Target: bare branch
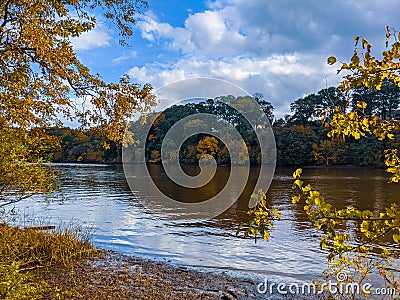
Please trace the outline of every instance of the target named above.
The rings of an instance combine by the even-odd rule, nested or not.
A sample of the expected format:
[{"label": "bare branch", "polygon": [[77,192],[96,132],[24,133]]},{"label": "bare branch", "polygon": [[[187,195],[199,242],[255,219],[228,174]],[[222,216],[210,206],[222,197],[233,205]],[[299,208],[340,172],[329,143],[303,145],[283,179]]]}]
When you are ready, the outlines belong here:
[{"label": "bare branch", "polygon": [[5,203],[0,204],[0,208],[13,204],[28,198],[32,196],[32,194],[28,194],[26,195],[20,196],[19,198],[11,200]]}]

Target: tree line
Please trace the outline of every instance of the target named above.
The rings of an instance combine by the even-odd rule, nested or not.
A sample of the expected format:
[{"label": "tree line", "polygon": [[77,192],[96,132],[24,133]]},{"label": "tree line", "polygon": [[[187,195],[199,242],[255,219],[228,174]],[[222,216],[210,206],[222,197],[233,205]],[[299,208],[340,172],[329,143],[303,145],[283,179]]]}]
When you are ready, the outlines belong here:
[{"label": "tree line", "polygon": [[[385,80],[380,90],[361,88],[353,90],[350,97],[335,87],[330,87],[295,100],[290,106],[292,113],[281,118],[274,118],[274,106],[263,98],[262,94],[257,93],[252,95],[269,120],[274,133],[277,150],[277,165],[299,165],[338,164],[364,166],[378,166],[383,164],[383,150],[389,148],[399,148],[398,139],[380,141],[373,135],[358,140],[352,139],[330,139],[327,135],[328,131],[321,122],[321,116],[329,120],[335,112],[344,112],[347,106],[352,110],[358,110],[357,103],[361,100],[366,103],[365,113],[369,116],[377,116],[383,119],[398,118],[398,109],[400,105],[400,88],[389,80]],[[146,142],[144,156],[148,162],[158,163],[162,160],[173,161],[178,160],[183,163],[196,163],[203,154],[211,154],[219,164],[240,164],[247,161],[246,150],[250,164],[260,164],[260,147],[253,128],[245,118],[233,107],[237,105],[250,106],[249,97],[224,96],[216,99],[209,99],[195,103],[171,106],[151,120],[152,124]],[[61,147],[52,151],[52,162],[115,163],[121,163],[121,147],[116,143],[110,141],[97,130],[83,130],[67,128],[51,128],[48,133],[61,139]],[[244,140],[231,140],[228,145],[210,134],[199,134],[189,137],[177,151],[176,141],[164,139],[167,131],[182,118],[199,113],[209,113],[227,121],[238,130]],[[200,119],[195,119],[188,122],[182,130],[191,127],[201,130],[209,125]],[[131,124],[131,131],[135,134],[144,130],[142,124],[138,121]],[[144,155],[139,147],[129,160],[135,161]],[[235,149],[239,154],[235,161],[231,161],[228,149]],[[161,158],[161,148],[163,141],[166,154]],[[218,129],[218,124],[213,125]]]}]

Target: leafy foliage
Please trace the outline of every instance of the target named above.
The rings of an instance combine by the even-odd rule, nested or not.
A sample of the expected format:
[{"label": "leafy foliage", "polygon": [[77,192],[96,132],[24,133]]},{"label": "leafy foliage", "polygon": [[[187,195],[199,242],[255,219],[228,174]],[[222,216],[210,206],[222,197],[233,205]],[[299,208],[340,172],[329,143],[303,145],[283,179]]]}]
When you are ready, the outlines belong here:
[{"label": "leafy foliage", "polygon": [[118,28],[123,45],[132,33],[132,27],[135,21],[136,13],[147,3],[143,1],[115,0],[30,1],[16,1],[8,0],[0,2],[0,136],[3,150],[0,157],[2,176],[0,180],[0,200],[11,201],[4,194],[15,194],[21,199],[21,195],[42,192],[47,193],[53,191],[55,186],[53,173],[41,164],[45,159],[39,154],[51,146],[57,146],[58,142],[44,131],[51,126],[58,126],[65,120],[72,121],[84,127],[96,125],[93,130],[105,135],[109,140],[120,142],[124,136],[128,118],[137,113],[146,113],[154,102],[149,85],[141,86],[130,82],[129,78],[124,74],[117,83],[107,83],[99,75],[91,73],[89,69],[79,61],[71,43],[71,38],[76,38],[93,29],[97,23],[94,13],[103,11],[105,18]]},{"label": "leafy foliage", "polygon": [[123,76],[118,83],[106,83],[97,75],[92,75],[87,67],[80,63],[71,45],[71,39],[93,29],[97,21],[88,11],[104,7],[106,17],[117,24],[122,36],[128,36],[132,34],[135,12],[146,2],[138,1],[107,1],[75,0],[73,1],[36,1],[32,3],[28,1],[4,1],[0,7],[2,21],[0,25],[0,100],[2,114],[0,120],[2,126],[17,126],[24,128],[36,126],[44,127],[60,121],[58,117],[60,113],[72,121],[77,121],[83,125],[94,124],[98,125],[100,130],[106,131],[109,138],[113,140],[120,140],[127,124],[124,118],[132,116],[136,111],[143,112],[147,111],[153,99],[149,95],[151,87],[147,85],[141,88],[138,84],[130,84],[128,76]]},{"label": "leafy foliage", "polygon": [[[172,155],[164,155],[163,159],[167,161],[174,161],[177,159],[184,163],[197,163],[199,158],[205,154],[209,154],[214,156],[218,163],[223,164],[244,164],[248,159],[245,155],[248,151],[250,163],[258,163],[260,149],[259,142],[256,137],[255,130],[261,135],[265,130],[261,125],[261,117],[264,110],[267,111],[267,117],[272,118],[273,107],[268,101],[264,100],[261,94],[257,94],[258,99],[260,106],[254,105],[253,101],[250,101],[250,97],[241,97],[227,96],[210,99],[196,103],[188,103],[184,105],[175,105],[168,108],[156,117],[151,115],[147,118],[151,119],[152,125],[145,141],[145,156],[147,161],[156,162],[152,157],[156,150],[161,154],[161,147],[164,142],[164,151]],[[211,134],[201,133],[189,136],[179,149],[179,156],[175,150],[179,140],[172,140],[164,141],[165,136],[172,126],[181,119],[199,113],[203,113],[214,114],[218,118],[211,124],[206,124],[202,119],[193,119],[185,123],[185,125],[177,128],[177,136],[184,136],[191,132],[207,132],[218,131],[219,135],[229,141],[227,145],[224,145],[221,140],[211,137]],[[260,128],[253,128],[243,115],[240,114],[234,107],[241,108],[260,118],[255,118],[259,123]],[[231,135],[226,128],[226,121],[241,134],[243,140],[232,140]],[[130,130],[138,136],[144,136],[143,132],[143,128],[139,120],[131,124]],[[140,151],[141,146],[139,146],[136,153],[135,149],[132,151],[134,155],[129,159],[135,162],[142,154]],[[232,158],[228,150],[229,147],[238,154],[236,161],[231,161]],[[231,105],[224,104],[226,101]]]},{"label": "leafy foliage", "polygon": [[[378,59],[371,54],[372,45],[364,38],[357,36],[354,38],[355,42],[355,48],[354,53],[349,63],[343,62],[338,72],[345,70],[350,71],[350,74],[345,75],[341,85],[342,90],[349,90],[352,88],[358,88],[364,86],[369,89],[375,88],[380,90],[385,79],[389,79],[400,87],[400,75],[399,77],[400,63],[399,61],[400,57],[400,34],[386,26],[386,49],[382,54],[382,59]],[[329,64],[333,64],[337,61],[335,57],[331,57],[327,60]],[[394,42],[389,46],[390,38],[394,38]],[[357,47],[361,41],[361,46]]]},{"label": "leafy foliage", "polygon": [[16,263],[14,263],[10,266],[5,266],[2,264],[0,264],[0,295],[1,299],[41,299],[43,293],[46,289],[46,286],[44,282],[35,283],[33,280],[33,276],[28,273],[24,273],[20,272],[18,267]]},{"label": "leafy foliage", "polygon": [[344,157],[347,150],[347,145],[343,145],[343,141],[337,140],[324,140],[317,144],[312,144],[314,157],[316,161],[328,165],[333,163],[337,163],[344,160],[341,159]]},{"label": "leafy foliage", "polygon": [[287,165],[312,164],[313,160],[312,149],[313,145],[319,142],[319,138],[317,132],[318,129],[310,126],[296,125],[297,126],[285,127],[280,128],[275,126],[274,133],[276,141],[277,147],[277,158],[278,164]]},{"label": "leafy foliage", "polygon": [[46,282],[42,281],[37,281],[29,271],[39,267],[43,267],[58,264],[66,266],[79,259],[93,257],[99,254],[99,251],[94,248],[90,242],[90,236],[78,227],[61,228],[56,231],[45,233],[33,228],[25,229],[21,229],[4,224],[0,224],[0,299],[42,299],[43,294],[46,293],[62,296],[59,292],[55,291],[49,289]]},{"label": "leafy foliage", "polygon": [[248,222],[240,225],[238,229],[236,235],[238,236],[242,230],[244,238],[253,237],[256,243],[258,238],[262,238],[267,241],[269,241],[270,231],[274,226],[273,222],[281,218],[279,211],[268,207],[265,193],[260,189],[257,194],[253,194],[251,201],[253,203],[257,203],[255,207],[251,209],[247,213],[250,218]]},{"label": "leafy foliage", "polygon": [[[51,157],[50,156],[52,162],[72,162],[95,163],[113,163],[120,162],[119,147],[118,143],[112,142],[103,135],[99,135],[98,133],[94,133],[90,130],[84,130],[65,128],[50,128],[47,133],[53,136],[60,140],[60,147],[50,151]],[[103,146],[106,143],[107,147]]]},{"label": "leafy foliage", "polygon": [[[339,89],[351,98],[341,102],[343,106],[333,105],[320,113],[322,121],[328,132],[328,136],[333,141],[325,141],[313,147],[316,158],[327,160],[337,160],[334,145],[344,144],[345,140],[351,138],[357,142],[366,141],[396,147],[384,150],[384,162],[387,167],[387,172],[391,174],[390,182],[398,182],[400,178],[400,158],[398,157],[399,121],[393,118],[391,113],[399,104],[399,94],[396,85],[400,87],[400,45],[396,31],[386,29],[386,49],[382,54],[382,60],[372,56],[371,46],[366,39],[355,38],[356,48],[349,64],[343,62],[338,72],[350,71],[344,78]],[[341,208],[335,207],[334,203],[328,203],[318,190],[301,180],[302,169],[297,169],[293,174],[294,178],[292,204],[300,203],[313,225],[323,233],[319,246],[327,251],[328,265],[324,275],[324,280],[331,280],[344,273],[348,276],[339,284],[355,283],[359,286],[371,277],[372,273],[379,275],[384,285],[400,292],[399,271],[391,267],[395,258],[399,258],[400,228],[400,207],[395,203],[380,211],[361,210],[352,206]],[[310,105],[306,105],[300,100],[292,106],[301,122],[309,122],[314,113]],[[353,299],[358,297],[355,291],[329,296]],[[384,237],[391,237],[390,245],[381,243]],[[334,56],[328,58],[328,64],[335,64],[337,60]],[[369,291],[360,290],[362,298],[370,296]],[[259,217],[253,214],[249,222],[254,223]],[[353,235],[349,233],[348,228],[354,228],[357,234]],[[261,206],[261,212],[270,210]],[[394,38],[394,42],[389,46],[390,38]],[[299,105],[304,105],[303,109],[296,108]],[[361,47],[357,47],[361,39]],[[349,149],[356,144],[351,143]],[[363,156],[369,155],[366,151]],[[250,209],[249,214],[254,210]]]},{"label": "leafy foliage", "polygon": [[[352,72],[345,76],[341,84],[340,89],[348,91],[352,88],[359,88],[364,86],[367,89],[381,90],[383,85],[387,87],[389,80],[400,87],[400,76],[399,72],[400,68],[400,44],[396,36],[396,32],[386,27],[386,49],[382,54],[383,58],[380,60],[371,55],[371,46],[366,39],[361,39],[361,49],[357,48],[360,38],[355,36],[356,47],[350,64],[344,62],[338,72],[348,70]],[[340,136],[344,137],[351,136],[357,139],[372,134],[379,140],[391,139],[395,139],[395,134],[400,128],[400,123],[395,119],[382,119],[379,115],[369,116],[364,113],[369,104],[361,99],[356,102],[357,109],[347,113],[336,113],[331,121],[324,123],[331,130],[327,135],[334,138]],[[388,167],[388,172],[392,173],[391,181],[396,182],[400,179],[398,169],[400,162],[397,156],[397,149],[387,149],[385,152],[385,163]],[[389,41],[392,36],[395,40],[389,48]],[[362,53],[361,58],[358,53],[360,49]],[[391,100],[389,97],[386,102]]]},{"label": "leafy foliage", "polygon": [[[57,140],[53,137],[48,136],[41,130],[35,130],[25,131],[13,128],[3,128],[0,132],[0,141],[2,145],[0,148],[0,171],[2,175],[0,179],[0,207],[19,201],[29,196],[33,193],[47,193],[52,191],[57,188],[56,175],[50,168],[42,164],[45,160],[43,155],[57,144]],[[37,164],[30,164],[34,161]]]},{"label": "leafy foliage", "polygon": [[[369,279],[370,273],[374,271],[379,274],[385,285],[400,290],[398,274],[388,267],[392,264],[393,258],[399,257],[398,246],[391,250],[380,244],[379,239],[387,235],[391,235],[393,244],[400,244],[400,209],[395,203],[379,212],[373,212],[369,210],[360,210],[354,207],[339,209],[326,202],[320,193],[309,184],[305,185],[300,179],[301,169],[299,169],[293,174],[294,180],[293,188],[296,192],[292,200],[294,204],[304,200],[304,209],[309,216],[314,225],[324,233],[320,243],[322,249],[328,249],[328,260],[330,264],[325,276],[329,278],[344,270],[353,271],[347,281],[360,283],[365,280]],[[394,33],[387,26],[386,39],[386,47],[388,48],[389,38],[394,36],[395,40],[389,48],[382,53],[383,58],[379,60],[371,55],[371,46],[365,39],[361,39],[361,48],[362,54],[360,58],[356,47],[350,63],[343,63],[339,71],[348,70],[352,72],[345,76],[339,89],[349,92],[351,88],[358,89],[365,87],[364,95],[371,90],[374,94],[390,81],[400,86],[400,65],[398,61],[400,57],[400,45]],[[399,122],[394,119],[386,119],[386,105],[381,114],[372,115],[373,109],[366,113],[367,105],[373,105],[372,101],[365,102],[363,98],[355,97],[355,109],[349,112],[343,112],[336,111],[331,119],[324,118],[325,126],[330,129],[328,136],[333,138],[338,137],[352,137],[357,140],[363,137],[375,136],[379,140],[393,140],[399,128]],[[392,174],[389,182],[398,182],[400,178],[400,161],[397,155],[397,149],[386,149],[384,159],[388,172]],[[354,238],[344,228],[351,222],[360,235]],[[385,105],[393,99],[384,96]],[[336,59],[332,57],[327,60],[331,64],[335,63]],[[355,38],[357,47],[360,37]],[[389,107],[389,113],[392,108],[393,100]]]},{"label": "leafy foliage", "polygon": [[219,150],[218,144],[218,140],[214,137],[212,137],[206,136],[204,139],[200,140],[197,146],[197,158],[201,159],[204,155],[208,155],[207,154],[212,156],[216,155]]},{"label": "leafy foliage", "polygon": [[[369,112],[367,107],[362,108],[363,104],[359,97],[367,93],[359,91],[352,94],[359,100],[346,100],[344,93],[333,87],[329,87],[303,98],[310,100],[307,105],[299,99],[294,102],[297,108],[293,115],[282,119],[275,120],[272,125],[277,147],[277,165],[300,165],[331,164],[364,165],[384,166],[384,148],[389,145],[395,149],[400,147],[395,142],[399,136],[400,132],[394,129],[389,136],[394,138],[389,141],[382,140],[381,135],[385,133],[376,129],[377,136],[369,134],[362,129],[356,129],[361,125],[356,125],[353,135],[365,137],[361,139],[353,139],[343,138],[343,134],[335,133],[335,140],[330,139],[327,135],[331,129],[318,119],[318,115],[323,116],[326,125],[336,122],[349,122],[346,118],[339,118],[335,112],[345,112],[349,108],[349,118],[366,118]],[[159,115],[157,120],[151,120],[155,117],[149,117],[153,124],[146,142],[146,160],[155,161],[152,157],[153,150],[160,152],[165,135],[172,126],[182,118],[198,113],[211,113],[222,119],[230,122],[240,133],[245,141],[245,145],[241,145],[241,141],[232,141],[225,145],[218,143],[219,151],[215,158],[219,164],[242,164],[246,160],[232,161],[227,147],[238,149],[241,158],[245,158],[246,147],[249,154],[250,164],[259,164],[259,145],[253,130],[246,120],[233,109],[220,102],[217,98],[195,103],[172,106]],[[179,160],[185,163],[196,163],[198,159],[197,145],[207,135],[199,134],[187,139],[180,149],[180,154],[176,153],[176,141],[170,140],[163,145],[172,151],[166,151],[172,155],[165,155],[162,159],[166,162]],[[397,104],[392,104],[390,113],[383,100],[387,95],[400,100],[400,88],[393,88],[392,83],[385,83],[381,90],[377,90],[368,95],[370,103],[375,103],[373,112],[377,119],[379,115],[390,115],[396,112]],[[195,129],[199,131],[208,127],[202,120],[195,119],[188,122],[184,127],[177,129],[181,135],[185,135],[186,130]],[[318,110],[314,110],[311,117],[303,118],[300,113],[307,109],[301,107],[303,104],[310,107],[320,105]],[[142,124],[138,121],[132,124],[132,131],[141,136],[143,129]],[[239,99],[239,106],[247,107],[250,103],[245,99]],[[139,148],[133,153],[132,160],[142,155]],[[214,130],[219,130],[220,126],[216,123],[211,125]],[[226,97],[232,104],[236,101],[235,97]],[[393,92],[383,92],[384,87]],[[362,109],[366,115],[361,117]],[[257,96],[262,100],[262,95]],[[374,130],[370,125],[369,130]],[[263,132],[258,132],[261,137]]]},{"label": "leafy foliage", "polygon": [[[348,276],[346,282],[361,284],[370,278],[371,272],[378,273],[384,284],[400,291],[399,278],[390,268],[393,264],[393,258],[399,257],[399,247],[388,248],[380,244],[380,240],[389,234],[394,244],[400,244],[400,208],[395,203],[381,212],[375,213],[369,210],[360,210],[351,206],[339,209],[326,202],[323,196],[309,184],[305,184],[300,178],[303,169],[298,169],[293,174],[294,180],[293,187],[295,194],[292,198],[292,204],[302,203],[305,211],[315,227],[319,229],[324,234],[320,241],[321,248],[327,250],[329,266],[325,273],[327,279],[335,278],[337,274],[345,272]],[[349,226],[355,228],[358,236],[352,236],[348,231]]]}]

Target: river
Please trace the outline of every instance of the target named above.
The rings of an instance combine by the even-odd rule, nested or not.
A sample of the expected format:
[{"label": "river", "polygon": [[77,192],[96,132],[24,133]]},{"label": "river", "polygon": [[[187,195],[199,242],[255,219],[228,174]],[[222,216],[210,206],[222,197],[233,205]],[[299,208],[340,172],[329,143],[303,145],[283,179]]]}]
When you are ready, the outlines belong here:
[{"label": "river", "polygon": [[[238,224],[244,221],[250,186],[242,195],[238,202],[221,215],[211,220],[193,223],[171,220],[142,207],[140,199],[147,196],[135,190],[131,191],[126,181],[122,166],[67,164],[53,165],[60,173],[61,191],[48,197],[36,196],[17,204],[16,208],[21,212],[20,222],[27,224],[34,222],[57,224],[61,222],[79,224],[92,230],[95,245],[105,249],[110,249],[126,254],[196,268],[211,269],[217,272],[228,272],[252,278],[267,277],[271,280],[298,281],[304,282],[320,276],[326,265],[326,254],[319,247],[319,233],[310,224],[300,206],[291,204],[292,168],[277,168],[273,181],[267,195],[268,201],[281,212],[282,218],[271,232],[270,242],[239,238],[235,236]],[[362,209],[379,210],[393,202],[400,204],[400,184],[387,184],[388,176],[382,169],[345,167],[304,168],[303,180],[311,183],[326,196],[326,200],[334,202],[339,206],[354,205]],[[180,196],[186,199],[198,200],[196,193],[179,191]],[[159,165],[151,165],[151,172],[162,179],[164,175]],[[214,180],[224,181],[228,167],[219,167],[223,171]],[[252,168],[250,173],[257,176],[257,168]]]}]

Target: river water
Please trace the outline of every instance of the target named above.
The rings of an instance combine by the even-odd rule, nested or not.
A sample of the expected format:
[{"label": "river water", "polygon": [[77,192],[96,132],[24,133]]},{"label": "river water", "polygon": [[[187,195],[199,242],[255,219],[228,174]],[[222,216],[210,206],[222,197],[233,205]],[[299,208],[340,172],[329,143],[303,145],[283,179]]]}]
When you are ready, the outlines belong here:
[{"label": "river water", "polygon": [[[57,165],[53,165],[60,173],[61,191],[48,197],[36,196],[16,205],[22,216],[21,222],[28,224],[35,222],[57,224],[61,222],[79,224],[92,229],[94,245],[126,254],[197,268],[210,268],[218,272],[227,272],[253,278],[267,277],[272,280],[297,281],[305,282],[320,276],[326,265],[326,253],[320,250],[319,243],[320,234],[310,224],[300,206],[291,204],[291,189],[293,168],[278,168],[267,195],[268,201],[281,212],[282,220],[275,223],[276,227],[272,230],[269,242],[235,237],[237,226],[246,219],[246,207],[251,187],[244,192],[238,202],[221,215],[211,220],[193,223],[177,222],[142,207],[140,199],[147,196],[141,193],[140,189],[131,191],[126,181],[122,166],[92,165]],[[362,209],[379,210],[393,202],[400,204],[400,184],[387,184],[388,177],[384,170],[368,168],[338,167],[304,169],[302,179],[313,184],[326,198],[340,206],[353,205]],[[151,165],[151,172],[162,180],[165,175],[159,166]],[[187,199],[199,200],[197,193],[180,191],[180,196]],[[230,167],[218,167],[223,169],[214,180],[223,181]],[[252,168],[251,174],[257,176],[257,168]]]}]

